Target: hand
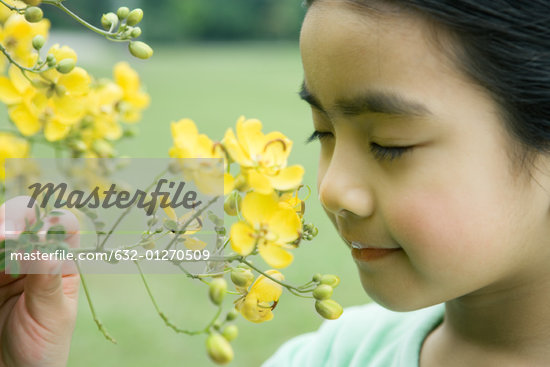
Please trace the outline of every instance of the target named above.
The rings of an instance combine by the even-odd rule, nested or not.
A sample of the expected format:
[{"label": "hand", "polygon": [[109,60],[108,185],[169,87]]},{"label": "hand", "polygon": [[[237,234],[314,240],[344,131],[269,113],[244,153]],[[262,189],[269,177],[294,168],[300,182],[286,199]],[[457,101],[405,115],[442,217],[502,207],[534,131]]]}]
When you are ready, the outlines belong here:
[{"label": "hand", "polygon": [[[67,364],[71,338],[76,321],[79,281],[79,274],[60,274],[59,267],[60,263],[41,261],[39,265],[42,274],[31,274],[21,275],[15,278],[11,275],[0,272],[0,367],[59,367]],[[23,231],[25,224],[25,217],[31,225],[36,220],[34,208],[27,208],[28,197],[20,196],[9,201],[10,214],[6,221],[5,204],[0,207],[0,241],[12,237],[9,230]],[[49,227],[56,225],[63,225],[67,234],[65,241],[72,247],[79,247],[78,219],[70,211],[58,210],[64,213],[59,216],[44,218],[44,226],[39,233],[42,237]]]}]

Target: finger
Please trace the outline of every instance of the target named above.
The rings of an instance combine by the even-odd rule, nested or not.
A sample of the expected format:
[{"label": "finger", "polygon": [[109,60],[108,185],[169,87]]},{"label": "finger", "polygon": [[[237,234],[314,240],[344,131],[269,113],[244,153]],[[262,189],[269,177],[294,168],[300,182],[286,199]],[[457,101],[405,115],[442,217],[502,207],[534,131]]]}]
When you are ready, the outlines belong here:
[{"label": "finger", "polygon": [[13,275],[9,274],[5,274],[5,272],[0,272],[0,287],[2,287],[18,280],[19,279],[24,277],[26,275],[21,275],[14,277]]},{"label": "finger", "polygon": [[[47,240],[47,236],[52,228],[62,228],[64,233],[63,240],[72,248],[78,247],[80,238],[79,233],[79,222],[76,216],[71,212],[67,210],[56,210],[57,214],[47,216],[42,219],[44,224],[37,234],[39,238],[43,243]],[[66,260],[66,255],[61,250],[57,250],[49,254],[41,254],[44,255],[51,255],[52,257],[46,260],[32,261],[22,264],[22,268],[25,268],[25,273],[34,274],[56,274],[60,273],[67,274],[72,274],[77,273],[77,269],[74,263],[70,260]]]},{"label": "finger", "polygon": [[30,315],[41,324],[48,319],[55,319],[61,317],[58,313],[63,311],[64,296],[62,284],[62,278],[61,274],[28,274],[24,286],[24,295],[26,307]]},{"label": "finger", "polygon": [[6,301],[7,300],[13,296],[22,293],[24,288],[24,283],[25,279],[21,277],[10,283],[1,287],[0,288],[0,307],[2,307]]},{"label": "finger", "polygon": [[35,210],[36,202],[29,209],[29,204],[32,198],[28,196],[18,196],[6,201],[0,208],[0,233],[0,241],[4,240],[6,237],[11,238],[10,236],[18,235],[25,228],[26,220],[29,224],[33,224],[36,220],[35,215]]}]

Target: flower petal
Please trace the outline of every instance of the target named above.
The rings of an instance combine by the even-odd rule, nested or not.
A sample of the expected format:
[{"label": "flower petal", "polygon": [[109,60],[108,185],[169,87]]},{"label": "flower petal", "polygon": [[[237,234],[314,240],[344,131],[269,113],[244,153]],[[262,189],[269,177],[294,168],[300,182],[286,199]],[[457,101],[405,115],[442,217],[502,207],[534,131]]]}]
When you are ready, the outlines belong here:
[{"label": "flower petal", "polygon": [[270,243],[259,246],[258,250],[260,255],[266,262],[269,266],[277,268],[284,268],[291,264],[293,260],[293,255],[279,245],[273,243]]},{"label": "flower petal", "polygon": [[276,189],[281,191],[285,191],[293,189],[297,187],[301,184],[303,178],[304,172],[304,168],[299,165],[292,165],[294,166],[287,167],[279,171],[278,175],[267,176],[272,186]]},{"label": "flower petal", "polygon": [[273,314],[270,307],[264,307],[259,305],[257,298],[253,295],[247,295],[242,301],[236,304],[237,309],[243,316],[243,317],[252,322],[258,323],[271,320],[273,318]]},{"label": "flower petal", "polygon": [[113,71],[114,77],[115,82],[122,87],[125,92],[130,91],[137,91],[140,85],[139,77],[136,71],[130,67],[130,65],[126,62],[118,62],[114,67]]},{"label": "flower petal", "polygon": [[70,125],[75,123],[84,117],[85,111],[85,97],[73,97],[66,94],[64,96],[60,97],[55,96],[50,99],[52,102],[55,109],[55,117],[62,123]]},{"label": "flower petal", "polygon": [[66,46],[59,47],[59,44],[55,44],[49,49],[48,54],[53,54],[53,55],[58,62],[64,59],[68,58],[73,59],[76,63],[77,59],[77,55],[76,52],[72,49],[70,47]]},{"label": "flower petal", "polygon": [[228,153],[235,162],[242,166],[247,167],[252,167],[253,163],[248,154],[248,153],[244,151],[238,142],[231,128],[228,128],[222,140],[222,144],[225,148]]},{"label": "flower petal", "polygon": [[273,166],[282,167],[286,166],[287,160],[292,148],[292,141],[288,139],[285,135],[279,132],[275,131],[276,132],[271,132],[265,135],[265,145],[263,148],[263,161],[269,166]]},{"label": "flower petal", "polygon": [[21,104],[16,105],[9,109],[9,114],[10,118],[14,123],[18,129],[23,135],[28,136],[32,135],[36,133],[41,129],[41,125],[37,116],[31,113],[25,105]]},{"label": "flower petal", "polygon": [[[198,138],[198,130],[193,120],[185,118],[180,120],[176,122],[171,122],[171,131],[175,147],[186,149],[185,150],[189,151],[189,154],[192,154]],[[183,158],[188,158],[186,157],[180,157]]]},{"label": "flower petal", "polygon": [[185,247],[190,250],[200,250],[204,249],[207,245],[206,242],[205,242],[193,237],[189,238],[186,238],[184,242]]},{"label": "flower petal", "polygon": [[263,149],[265,145],[264,134],[261,132],[262,128],[262,123],[256,119],[251,119],[245,120],[242,115],[237,122],[236,129],[237,138],[242,148],[253,161],[255,157],[259,156],[263,153]]},{"label": "flower petal", "polygon": [[79,67],[75,67],[72,71],[67,74],[62,74],[59,78],[57,84],[62,85],[66,88],[68,94],[75,96],[83,95],[89,91],[90,84],[91,82],[91,78],[87,72],[83,68]]},{"label": "flower petal", "polygon": [[247,224],[241,221],[240,221],[233,224],[230,231],[230,236],[231,246],[234,251],[241,255],[245,256],[250,254],[254,249],[256,241],[254,230]]},{"label": "flower petal", "polygon": [[246,221],[252,225],[255,228],[261,224],[269,222],[268,221],[278,208],[278,202],[270,195],[264,195],[254,192],[250,192],[243,198],[242,203],[241,212]]},{"label": "flower petal", "polygon": [[[261,274],[251,286],[249,293],[256,296],[261,303],[269,302],[278,301],[282,293],[282,286],[267,277]],[[284,275],[278,271],[274,269],[270,269],[265,272],[266,274],[275,279],[282,282],[284,279]]]},{"label": "flower petal", "polygon": [[268,224],[269,231],[277,236],[277,243],[290,243],[298,238],[302,228],[301,220],[294,210],[289,208],[281,208],[275,212],[273,216],[269,219]]},{"label": "flower petal", "polygon": [[268,176],[262,174],[258,172],[254,169],[250,169],[247,173],[247,180],[250,187],[256,192],[263,194],[271,194],[273,191],[273,187]]},{"label": "flower petal", "polygon": [[70,126],[63,123],[56,119],[54,119],[47,122],[44,129],[44,134],[45,138],[49,141],[57,141],[62,139],[68,134],[70,130]]},{"label": "flower petal", "polygon": [[8,105],[18,103],[21,101],[22,97],[19,91],[15,88],[13,84],[8,78],[4,76],[0,76],[0,101]]},{"label": "flower petal", "polygon": [[21,94],[31,86],[31,84],[28,79],[26,79],[22,72],[19,68],[12,64],[9,68],[8,70],[8,74],[9,78],[13,85]]}]

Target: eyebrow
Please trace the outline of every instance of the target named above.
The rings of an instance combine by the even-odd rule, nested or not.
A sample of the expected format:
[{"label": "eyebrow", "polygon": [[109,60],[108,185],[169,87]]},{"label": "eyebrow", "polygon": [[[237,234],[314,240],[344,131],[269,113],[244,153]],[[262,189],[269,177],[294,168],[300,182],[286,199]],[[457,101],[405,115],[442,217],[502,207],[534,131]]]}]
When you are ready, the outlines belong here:
[{"label": "eyebrow", "polygon": [[[349,99],[341,99],[336,101],[335,106],[336,111],[349,116],[354,116],[366,113],[378,113],[397,116],[410,116],[419,117],[433,115],[433,113],[423,104],[405,98],[401,95],[389,92],[371,90]],[[321,104],[317,97],[308,90],[304,82],[301,87],[299,94],[300,98],[322,112],[327,113],[327,111]]]}]

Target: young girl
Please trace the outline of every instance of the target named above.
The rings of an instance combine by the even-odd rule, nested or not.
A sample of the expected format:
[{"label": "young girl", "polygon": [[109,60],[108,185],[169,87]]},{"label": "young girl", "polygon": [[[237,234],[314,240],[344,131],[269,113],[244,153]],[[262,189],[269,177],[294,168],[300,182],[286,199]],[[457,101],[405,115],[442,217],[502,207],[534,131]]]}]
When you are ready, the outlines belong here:
[{"label": "young girl", "polygon": [[[310,140],[320,140],[321,148],[318,182],[319,198],[350,251],[365,290],[377,304],[347,309],[339,320],[326,322],[319,331],[291,339],[264,366],[405,366],[471,366],[550,366],[550,5],[546,1],[462,0],[447,1],[425,0],[311,0],[300,37],[305,77],[301,95],[312,107],[315,130]],[[33,279],[28,275],[24,283],[0,288],[0,325],[3,337],[0,355],[7,366],[62,366],[66,358],[71,327],[59,328],[34,339],[26,327],[19,327],[19,340],[27,346],[56,347],[60,358],[20,362],[19,345],[4,344],[10,325],[34,325],[61,313],[54,311],[63,305],[68,313],[76,307],[62,290],[74,290],[72,281],[50,278],[52,294],[25,292],[33,314],[21,312],[22,319],[6,319],[5,307],[15,304],[8,296],[21,291]]]},{"label": "young girl", "polygon": [[365,290],[377,304],[347,310],[339,321],[325,323],[317,333],[304,335],[286,343],[264,366],[446,366],[550,366],[550,4],[546,1],[415,0],[403,1],[344,0],[310,0],[300,39],[305,78],[300,96],[311,105],[315,131],[310,140],[320,140],[321,150],[318,177],[318,191],[321,202],[351,253]]}]

